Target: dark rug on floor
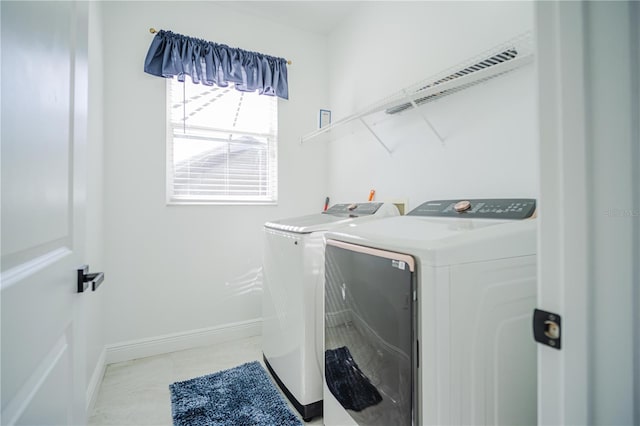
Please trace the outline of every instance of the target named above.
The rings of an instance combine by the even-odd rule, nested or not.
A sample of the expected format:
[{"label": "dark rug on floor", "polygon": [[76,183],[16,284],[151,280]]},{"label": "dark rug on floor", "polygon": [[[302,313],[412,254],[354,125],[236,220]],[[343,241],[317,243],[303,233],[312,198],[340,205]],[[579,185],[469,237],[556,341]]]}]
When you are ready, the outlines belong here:
[{"label": "dark rug on floor", "polygon": [[262,426],[283,425],[302,426],[301,420],[290,410],[261,365],[254,361],[231,369],[177,383],[170,384],[173,421],[175,426]]},{"label": "dark rug on floor", "polygon": [[344,346],[336,349],[325,351],[325,371],[326,381],[330,391],[336,398],[344,408],[350,409],[356,411],[360,411],[370,406],[375,405],[382,401],[382,397],[376,388],[371,383],[369,379],[360,369],[353,358],[348,348]]}]

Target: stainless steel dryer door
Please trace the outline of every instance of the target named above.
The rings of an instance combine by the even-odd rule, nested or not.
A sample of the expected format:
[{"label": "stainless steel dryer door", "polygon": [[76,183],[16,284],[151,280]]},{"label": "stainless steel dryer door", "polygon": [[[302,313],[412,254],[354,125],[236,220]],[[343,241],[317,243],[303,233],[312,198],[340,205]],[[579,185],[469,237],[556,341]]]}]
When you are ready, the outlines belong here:
[{"label": "stainless steel dryer door", "polygon": [[360,425],[412,425],[415,419],[416,376],[416,326],[415,263],[411,256],[379,250],[328,239],[325,255],[325,381],[331,393],[352,418]]}]

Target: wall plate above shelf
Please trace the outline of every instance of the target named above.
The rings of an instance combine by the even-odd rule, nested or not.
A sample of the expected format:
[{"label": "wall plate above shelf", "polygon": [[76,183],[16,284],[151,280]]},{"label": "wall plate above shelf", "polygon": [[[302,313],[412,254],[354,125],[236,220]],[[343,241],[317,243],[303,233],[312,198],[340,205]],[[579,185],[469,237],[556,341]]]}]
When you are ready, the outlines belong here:
[{"label": "wall plate above shelf", "polygon": [[506,74],[533,62],[533,39],[531,31],[519,36],[422,81],[412,85],[357,112],[341,119],[335,121],[329,125],[301,137],[301,143],[311,140],[323,134],[327,134],[348,123],[356,121],[360,121],[382,146],[391,154],[391,151],[381,138],[367,122],[364,117],[374,114],[384,115],[390,117],[402,113],[407,110],[415,110],[419,112],[421,117],[440,141],[444,143],[444,138],[431,123],[426,115],[419,107],[423,105],[464,90],[492,79]]}]

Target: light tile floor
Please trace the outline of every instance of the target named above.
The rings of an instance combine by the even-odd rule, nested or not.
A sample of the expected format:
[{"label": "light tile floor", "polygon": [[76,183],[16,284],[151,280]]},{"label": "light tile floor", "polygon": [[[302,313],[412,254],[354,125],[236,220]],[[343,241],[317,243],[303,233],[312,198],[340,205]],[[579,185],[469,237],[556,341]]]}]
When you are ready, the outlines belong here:
[{"label": "light tile floor", "polygon": [[[89,420],[89,425],[97,426],[116,425],[120,426],[167,425],[172,424],[169,384],[231,368],[244,363],[257,360],[263,364],[261,348],[261,337],[257,336],[211,346],[187,350],[108,365],[97,398],[94,410]],[[322,419],[318,418],[307,424],[322,425]],[[291,410],[297,414],[294,408],[290,405]]]}]

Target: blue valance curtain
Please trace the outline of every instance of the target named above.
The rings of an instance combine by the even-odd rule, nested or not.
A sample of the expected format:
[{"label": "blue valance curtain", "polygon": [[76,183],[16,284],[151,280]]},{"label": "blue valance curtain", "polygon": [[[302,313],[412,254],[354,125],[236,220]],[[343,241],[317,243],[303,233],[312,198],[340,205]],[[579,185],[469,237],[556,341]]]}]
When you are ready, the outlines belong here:
[{"label": "blue valance curtain", "polygon": [[153,75],[168,78],[177,76],[179,81],[184,81],[184,76],[189,75],[194,83],[227,87],[229,83],[234,83],[236,90],[252,92],[258,90],[259,94],[275,96],[288,100],[287,59],[269,56],[178,34],[168,31],[160,30],[155,36],[150,46],[145,60],[144,71]]}]

